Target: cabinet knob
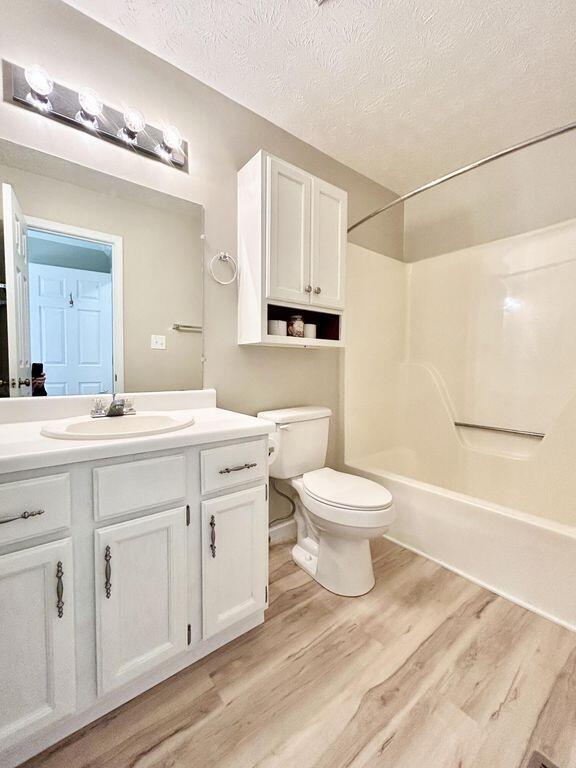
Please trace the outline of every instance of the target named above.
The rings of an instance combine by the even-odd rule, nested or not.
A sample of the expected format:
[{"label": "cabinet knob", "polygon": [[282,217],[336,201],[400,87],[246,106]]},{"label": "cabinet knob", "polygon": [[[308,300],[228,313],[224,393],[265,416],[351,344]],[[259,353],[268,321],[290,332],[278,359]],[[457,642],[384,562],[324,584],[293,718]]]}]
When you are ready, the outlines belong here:
[{"label": "cabinet knob", "polygon": [[305,290],[306,293],[311,293],[312,291],[312,286],[310,285],[306,285],[304,290]]},{"label": "cabinet knob", "polygon": [[320,287],[316,287],[315,289],[314,287],[314,293],[318,295],[319,294],[321,293],[321,289]]}]

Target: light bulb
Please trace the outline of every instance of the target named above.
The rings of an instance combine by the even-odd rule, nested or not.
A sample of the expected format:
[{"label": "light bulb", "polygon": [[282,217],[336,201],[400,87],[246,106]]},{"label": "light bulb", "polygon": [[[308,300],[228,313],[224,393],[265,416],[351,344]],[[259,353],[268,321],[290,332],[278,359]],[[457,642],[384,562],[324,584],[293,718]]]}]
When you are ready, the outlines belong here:
[{"label": "light bulb", "polygon": [[38,65],[33,66],[25,69],[25,78],[32,91],[39,96],[46,97],[52,92],[54,84],[47,72],[43,68]]},{"label": "light bulb", "polygon": [[170,150],[180,150],[182,146],[182,138],[177,128],[171,125],[166,127],[163,132],[163,142],[166,147]]},{"label": "light bulb", "polygon": [[82,88],[79,93],[79,102],[81,109],[77,112],[75,117],[77,121],[87,128],[96,130],[98,127],[98,117],[102,115],[103,104],[96,91],[90,88]]},{"label": "light bulb", "polygon": [[52,92],[54,84],[47,72],[43,68],[38,65],[34,65],[25,69],[25,79],[31,90],[26,97],[27,102],[36,108],[45,111],[50,111],[52,106],[47,96]]},{"label": "light bulb", "polygon": [[182,145],[182,138],[178,130],[175,126],[170,125],[163,130],[162,141],[155,148],[157,155],[166,162],[171,162],[175,151],[181,151]]},{"label": "light bulb", "polygon": [[136,109],[132,108],[128,108],[123,112],[124,122],[124,126],[118,133],[119,138],[129,144],[137,144],[137,135],[146,127],[145,119],[142,113]]},{"label": "light bulb", "polygon": [[98,117],[102,114],[103,104],[96,91],[90,88],[82,88],[79,93],[79,102],[83,112],[90,117]]}]

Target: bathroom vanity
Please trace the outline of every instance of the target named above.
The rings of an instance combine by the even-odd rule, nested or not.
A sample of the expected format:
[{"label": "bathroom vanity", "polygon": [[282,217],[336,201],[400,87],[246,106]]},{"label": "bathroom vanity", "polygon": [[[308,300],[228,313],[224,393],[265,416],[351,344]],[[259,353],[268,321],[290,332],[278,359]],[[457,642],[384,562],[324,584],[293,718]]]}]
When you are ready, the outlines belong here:
[{"label": "bathroom vanity", "polygon": [[60,439],[41,435],[42,428],[85,421],[92,399],[88,397],[2,401],[0,405],[0,601],[3,610],[0,643],[0,763],[7,768],[24,760],[262,622],[267,603],[268,499],[268,422],[217,408],[214,390],[134,395],[136,413],[164,411],[187,426],[167,432],[111,439]]}]

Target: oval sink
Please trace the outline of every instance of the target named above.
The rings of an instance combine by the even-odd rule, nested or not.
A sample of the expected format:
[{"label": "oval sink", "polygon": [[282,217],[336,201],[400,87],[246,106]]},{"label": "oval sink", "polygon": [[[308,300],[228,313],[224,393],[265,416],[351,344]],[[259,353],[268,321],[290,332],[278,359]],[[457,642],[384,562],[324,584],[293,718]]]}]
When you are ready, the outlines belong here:
[{"label": "oval sink", "polygon": [[133,415],[97,418],[85,417],[64,420],[45,426],[41,429],[41,434],[48,437],[62,439],[89,440],[123,438],[144,436],[170,432],[183,429],[194,424],[194,418],[188,415],[160,412],[146,412]]}]

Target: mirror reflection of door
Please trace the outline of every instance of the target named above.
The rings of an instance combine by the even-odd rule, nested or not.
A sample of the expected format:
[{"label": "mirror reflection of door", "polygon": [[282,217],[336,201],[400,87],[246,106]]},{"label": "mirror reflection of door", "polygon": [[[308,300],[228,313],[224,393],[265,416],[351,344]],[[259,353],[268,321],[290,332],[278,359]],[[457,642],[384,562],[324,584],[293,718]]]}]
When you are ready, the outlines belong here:
[{"label": "mirror reflection of door", "polygon": [[2,323],[5,327],[3,338],[7,338],[7,350],[0,368],[0,395],[23,396],[31,394],[31,373],[29,319],[29,285],[27,239],[27,224],[11,185],[3,183],[2,187],[3,241],[4,258],[2,286],[4,293]]},{"label": "mirror reflection of door", "polygon": [[48,395],[100,394],[114,391],[113,366],[112,245],[105,243],[30,228],[28,239],[30,287],[30,344],[33,363],[42,363],[46,380],[44,385]]},{"label": "mirror reflection of door", "polygon": [[24,216],[12,186],[4,183],[2,187],[2,221],[0,243],[0,305],[0,397],[12,397],[44,395],[95,395],[109,393],[123,386],[122,258],[122,237],[116,236]]}]

